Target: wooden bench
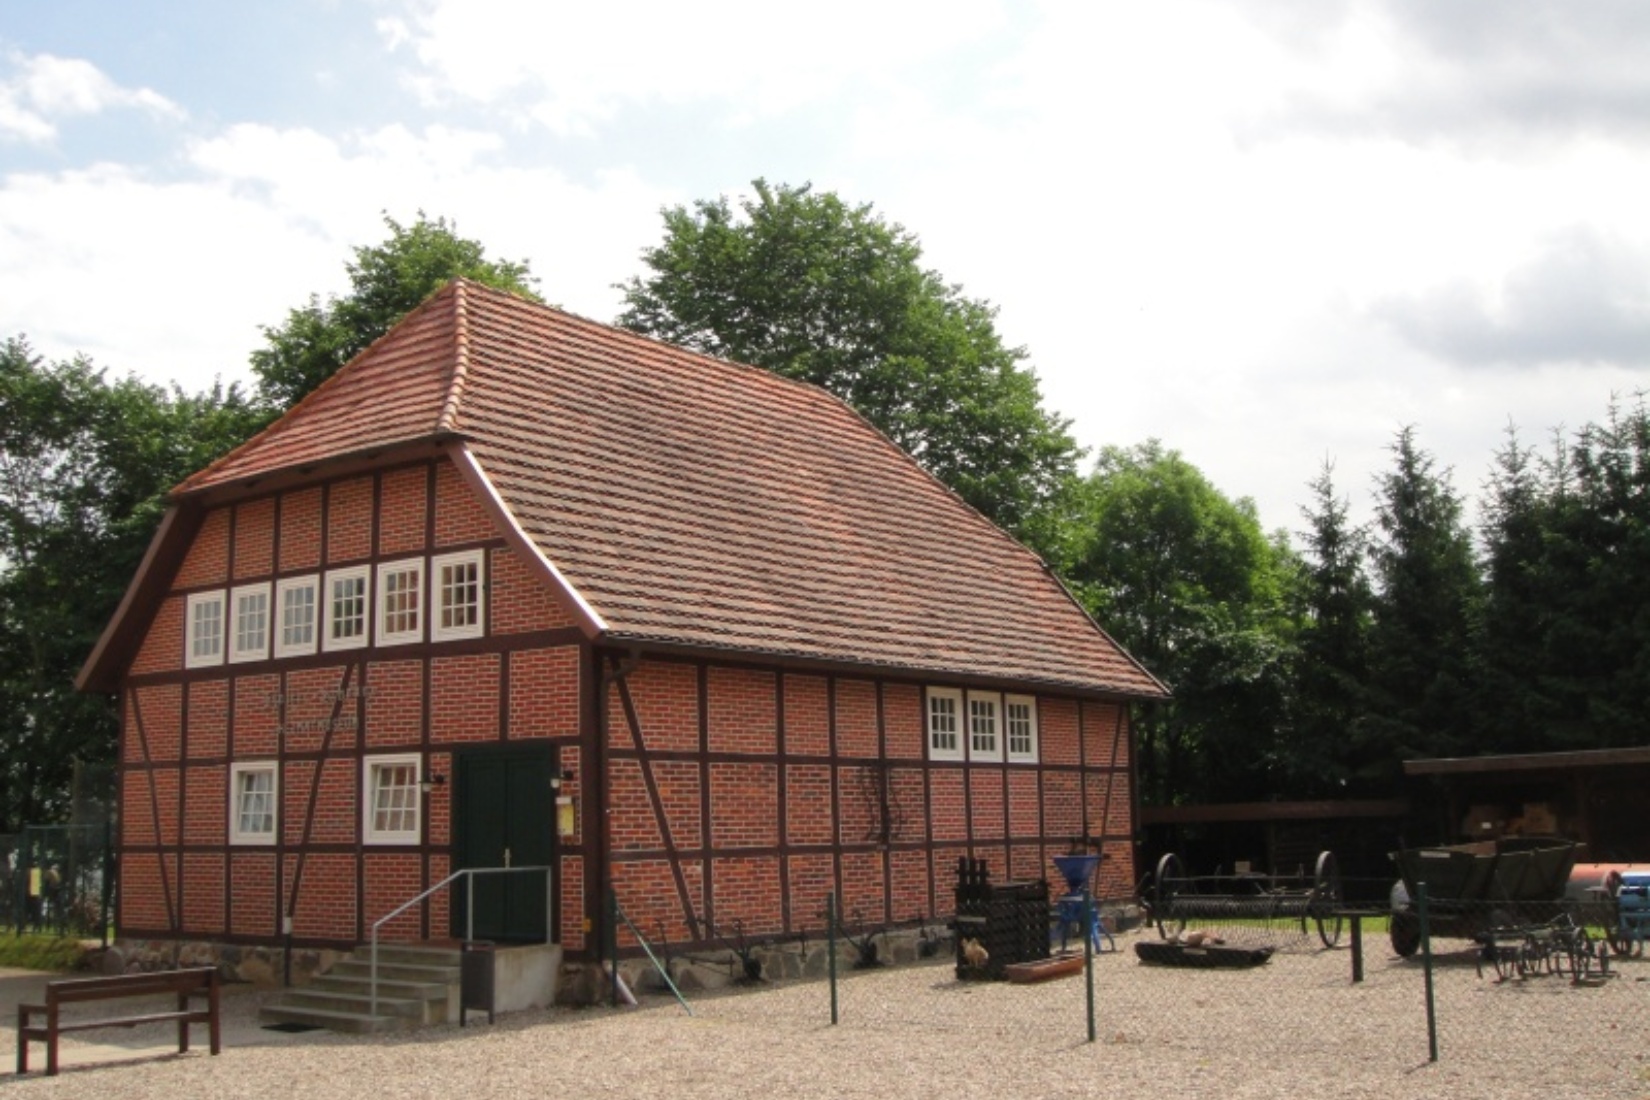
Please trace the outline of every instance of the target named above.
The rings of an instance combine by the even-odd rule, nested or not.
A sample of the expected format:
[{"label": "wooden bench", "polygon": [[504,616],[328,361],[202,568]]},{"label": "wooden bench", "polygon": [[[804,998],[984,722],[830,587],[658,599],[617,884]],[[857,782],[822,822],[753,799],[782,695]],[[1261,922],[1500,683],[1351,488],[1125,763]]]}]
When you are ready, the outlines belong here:
[{"label": "wooden bench", "polygon": [[[58,1074],[58,1037],[65,1032],[176,1021],[178,1029],[178,1049],[181,1054],[189,1050],[189,1025],[204,1022],[209,1028],[211,1055],[220,1054],[220,979],[216,967],[206,967],[116,976],[57,980],[46,983],[44,1004],[18,1004],[17,1074],[27,1074],[28,1043],[41,1040],[47,1044],[47,1076]],[[176,1010],[80,1020],[63,1021],[61,1009],[64,1005],[160,995],[176,995]],[[203,1008],[193,1004],[194,999],[203,995],[207,1002]],[[30,1022],[43,1016],[44,1024]]]}]

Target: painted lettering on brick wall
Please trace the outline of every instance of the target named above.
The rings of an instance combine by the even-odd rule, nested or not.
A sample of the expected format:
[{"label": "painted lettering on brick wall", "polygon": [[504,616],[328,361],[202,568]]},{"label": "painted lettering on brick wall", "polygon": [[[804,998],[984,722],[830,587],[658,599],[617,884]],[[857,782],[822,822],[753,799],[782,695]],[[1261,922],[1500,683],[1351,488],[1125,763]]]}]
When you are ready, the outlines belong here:
[{"label": "painted lettering on brick wall", "polygon": [[376,690],[370,686],[352,686],[341,689],[325,689],[313,691],[292,691],[267,693],[252,700],[255,709],[272,710],[282,706],[302,706],[308,704],[332,704],[349,701],[373,699]]}]

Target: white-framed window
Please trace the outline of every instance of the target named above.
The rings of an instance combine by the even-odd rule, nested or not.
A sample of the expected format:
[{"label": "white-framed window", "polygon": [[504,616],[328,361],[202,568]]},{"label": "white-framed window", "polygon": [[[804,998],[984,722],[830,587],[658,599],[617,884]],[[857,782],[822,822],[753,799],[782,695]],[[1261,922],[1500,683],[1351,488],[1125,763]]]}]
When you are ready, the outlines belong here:
[{"label": "white-framed window", "polygon": [[421,757],[417,754],[367,756],[363,761],[363,840],[368,843],[417,843],[420,839]]},{"label": "white-framed window", "polygon": [[485,631],[483,594],[485,584],[484,553],[480,550],[438,556],[432,559],[432,639],[442,640],[481,636]]},{"label": "white-framed window", "polygon": [[315,652],[318,638],[318,578],[314,575],[280,580],[276,584],[274,635],[276,657],[287,657],[307,655]]},{"label": "white-framed window", "polygon": [[236,587],[230,591],[230,642],[229,661],[236,662],[267,659],[269,652],[270,624],[270,587],[266,584]]},{"label": "white-framed window", "polygon": [[230,768],[229,836],[231,844],[271,844],[275,843],[278,817],[278,795],[277,766],[274,761],[234,763]]},{"label": "white-framed window", "polygon": [[221,591],[190,594],[187,598],[185,626],[185,668],[193,668],[221,664],[224,658],[225,640],[225,594]]},{"label": "white-framed window", "polygon": [[1001,697],[994,693],[969,692],[967,698],[968,757],[971,761],[1000,762],[1003,758],[1001,719]]},{"label": "white-framed window", "polygon": [[929,757],[936,760],[964,760],[965,748],[962,736],[962,692],[956,689],[929,687],[927,691],[926,709],[927,719],[927,733]]},{"label": "white-framed window", "polygon": [[377,644],[387,645],[417,642],[423,640],[423,558],[380,563],[377,578],[378,593]]},{"label": "white-framed window", "polygon": [[322,646],[326,651],[364,647],[368,639],[369,570],[365,565],[330,571],[326,574],[323,605],[324,615]]},{"label": "white-framed window", "polygon": [[1036,763],[1038,759],[1038,735],[1036,701],[1033,696],[1011,694],[1004,697],[1004,727],[1008,761],[1012,763]]}]

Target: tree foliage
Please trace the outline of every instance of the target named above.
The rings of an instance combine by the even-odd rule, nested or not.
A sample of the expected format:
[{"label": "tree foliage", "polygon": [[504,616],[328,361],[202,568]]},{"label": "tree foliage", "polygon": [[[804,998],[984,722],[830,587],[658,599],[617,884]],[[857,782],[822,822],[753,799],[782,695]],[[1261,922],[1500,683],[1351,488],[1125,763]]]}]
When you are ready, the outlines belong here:
[{"label": "tree foliage", "polygon": [[233,387],[193,396],[127,379],[113,381],[84,358],[47,364],[18,336],[0,345],[0,831],[61,814],[75,760],[104,764],[112,760],[116,723],[109,699],[74,692],[74,678],[134,574],[162,510],[162,496],[172,485],[254,431],[265,417]]},{"label": "tree foliage", "polygon": [[252,353],[251,364],[260,398],[274,409],[284,409],[297,402],[394,325],[403,316],[451,279],[461,277],[537,299],[527,262],[489,260],[481,243],[457,236],[456,227],[443,218],[431,220],[421,211],[412,225],[404,226],[386,214],[384,222],[391,235],[380,245],[358,247],[346,268],[351,286],[349,294],[324,300],[313,294],[305,305],[292,309],[283,325],[263,327],[266,345]]},{"label": "tree foliage", "polygon": [[1153,441],[1131,448],[1106,447],[1080,490],[1082,521],[1074,558],[1064,563],[1067,578],[1092,614],[1137,658],[1174,690],[1174,702],[1155,707],[1139,718],[1141,781],[1144,792],[1155,801],[1244,798],[1265,785],[1287,717],[1288,668],[1292,642],[1284,602],[1296,564],[1289,550],[1262,531],[1251,500],[1229,500],[1178,453]]},{"label": "tree foliage", "polygon": [[1381,771],[1385,752],[1373,743],[1364,718],[1373,596],[1367,569],[1369,545],[1368,531],[1350,520],[1350,502],[1336,493],[1332,464],[1327,462],[1308,486],[1313,497],[1301,511],[1309,526],[1303,534],[1303,563],[1297,595],[1298,634],[1293,673],[1293,720],[1286,750],[1280,755],[1280,769],[1286,789],[1295,797],[1324,797],[1361,792],[1361,781]]},{"label": "tree foliage", "polygon": [[865,205],[851,205],[832,193],[759,181],[736,208],[726,197],[663,210],[664,240],[641,255],[651,273],[620,284],[627,304],[617,323],[638,332],[822,386],[846,401],[967,501],[1005,528],[1041,548],[1053,538],[1047,512],[1075,468],[1078,451],[1067,430],[1069,422],[1045,412],[1024,349],[1005,346],[995,328],[996,310],[922,267],[918,238]]},{"label": "tree foliage", "polygon": [[1473,747],[1471,652],[1481,584],[1470,536],[1462,521],[1462,504],[1447,475],[1417,442],[1414,427],[1404,427],[1391,445],[1393,467],[1379,478],[1373,563],[1378,589],[1371,632],[1368,714],[1372,740],[1384,747],[1387,770],[1394,777],[1401,758],[1460,755]]}]

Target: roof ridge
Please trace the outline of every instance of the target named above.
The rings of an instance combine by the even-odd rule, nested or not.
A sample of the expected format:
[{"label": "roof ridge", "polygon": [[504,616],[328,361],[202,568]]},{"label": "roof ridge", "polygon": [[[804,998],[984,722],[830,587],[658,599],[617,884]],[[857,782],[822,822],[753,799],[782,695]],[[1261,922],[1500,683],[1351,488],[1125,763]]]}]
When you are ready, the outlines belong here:
[{"label": "roof ridge", "polygon": [[394,336],[403,323],[428,309],[452,287],[453,283],[449,282],[438,288],[308,393],[287,408],[273,421],[241,443],[172,487],[167,494],[168,498],[190,491],[191,487],[211,480],[218,470],[240,456],[290,428],[292,422],[300,412],[320,395],[340,384],[340,379],[354,373],[358,363],[366,361],[374,350]]},{"label": "roof ridge", "polygon": [[894,453],[971,513],[975,523],[987,532],[987,536],[1006,542],[1045,572],[1051,571],[1046,560],[1020,540],[999,526],[875,425],[869,418],[845,399],[819,384],[789,377],[770,369],[676,344],[608,322],[599,321],[551,304],[531,299],[503,289],[470,282],[472,286],[514,305],[521,305],[559,315],[580,326],[590,326],[654,348],[667,357],[685,356],[764,379],[810,401],[834,403],[875,436],[879,445]]},{"label": "roof ridge", "polygon": [[469,347],[469,326],[467,289],[471,285],[468,279],[457,277],[451,283],[454,299],[454,363],[448,391],[436,424],[436,432],[454,431],[466,384],[470,360]]}]

